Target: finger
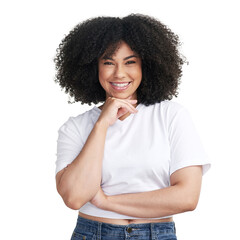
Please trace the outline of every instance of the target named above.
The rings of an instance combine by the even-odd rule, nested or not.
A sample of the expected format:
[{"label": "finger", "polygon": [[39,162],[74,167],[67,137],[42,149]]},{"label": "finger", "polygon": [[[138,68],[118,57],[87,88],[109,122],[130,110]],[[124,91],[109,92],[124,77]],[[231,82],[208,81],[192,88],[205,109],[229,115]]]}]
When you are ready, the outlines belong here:
[{"label": "finger", "polygon": [[132,105],[137,103],[137,100],[131,100],[131,102],[125,102],[126,105],[127,103],[127,107],[128,105],[133,112],[137,112],[137,109]]},{"label": "finger", "polygon": [[117,118],[119,118],[128,112],[129,112],[128,109],[124,108],[120,108],[117,114]]},{"label": "finger", "polygon": [[137,100],[130,100],[126,99],[126,101],[132,104],[138,103],[137,102]]},{"label": "finger", "polygon": [[121,108],[127,108],[129,112],[134,113],[138,112],[137,111],[137,109],[132,105],[137,103],[137,100],[134,100],[120,99],[112,97],[111,100],[113,100],[115,103],[118,109]]},{"label": "finger", "polygon": [[131,96],[126,99],[122,99],[111,97],[107,98],[110,99],[120,101],[127,102],[132,104],[136,104],[137,103],[137,99],[129,99],[133,96]]},{"label": "finger", "polygon": [[124,111],[125,113],[129,112],[132,113],[136,113],[137,111],[138,110],[131,105],[131,104],[124,102],[120,103],[120,105],[118,106],[119,110],[121,109],[126,109]]},{"label": "finger", "polygon": [[132,105],[135,104],[137,103],[137,100],[133,100],[123,99],[117,99],[120,101],[128,105],[133,109],[134,109],[136,108]]}]

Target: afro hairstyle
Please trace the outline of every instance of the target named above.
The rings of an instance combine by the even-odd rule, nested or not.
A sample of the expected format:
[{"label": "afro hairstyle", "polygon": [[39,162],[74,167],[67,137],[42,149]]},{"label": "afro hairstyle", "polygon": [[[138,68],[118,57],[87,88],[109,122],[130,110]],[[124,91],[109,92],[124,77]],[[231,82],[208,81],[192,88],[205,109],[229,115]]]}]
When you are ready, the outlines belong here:
[{"label": "afro hairstyle", "polygon": [[91,18],[84,21],[75,26],[64,38],[57,49],[57,53],[54,59],[56,70],[55,80],[65,92],[73,98],[75,102],[80,102],[83,104],[95,104],[106,101],[106,94],[99,82],[98,73],[98,60],[104,54],[110,57],[115,53],[121,41],[125,41],[130,47],[135,52],[140,56],[142,63],[142,80],[137,90],[137,101],[147,106],[165,100],[170,100],[178,95],[178,88],[182,74],[182,66],[185,62],[185,58],[179,53],[178,48],[180,44],[178,36],[171,31],[168,27],[155,18],[146,15],[138,14],[131,14],[123,18],[115,17],[101,17]]}]

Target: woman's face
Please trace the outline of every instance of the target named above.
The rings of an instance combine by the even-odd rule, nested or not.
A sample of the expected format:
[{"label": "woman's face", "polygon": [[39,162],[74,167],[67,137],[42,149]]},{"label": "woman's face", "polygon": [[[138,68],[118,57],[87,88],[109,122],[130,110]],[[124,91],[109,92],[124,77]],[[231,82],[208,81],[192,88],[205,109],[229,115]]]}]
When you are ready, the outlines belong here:
[{"label": "woman's face", "polygon": [[104,57],[104,53],[100,58],[98,62],[99,76],[99,81],[101,85],[104,89],[106,93],[106,99],[109,97],[113,97],[117,98],[124,99],[128,98],[137,99],[137,95],[136,91],[141,82],[142,78],[142,74],[141,61],[140,57],[134,52],[131,49],[126,43],[122,41],[119,47],[112,57]]}]

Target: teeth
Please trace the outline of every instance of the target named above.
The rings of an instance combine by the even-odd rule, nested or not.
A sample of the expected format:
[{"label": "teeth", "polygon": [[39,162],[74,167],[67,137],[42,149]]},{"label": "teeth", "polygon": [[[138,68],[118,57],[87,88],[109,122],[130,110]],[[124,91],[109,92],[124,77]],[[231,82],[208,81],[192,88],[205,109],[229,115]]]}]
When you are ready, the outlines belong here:
[{"label": "teeth", "polygon": [[121,83],[123,84],[112,83],[112,85],[120,87],[124,87],[128,85],[130,83]]}]

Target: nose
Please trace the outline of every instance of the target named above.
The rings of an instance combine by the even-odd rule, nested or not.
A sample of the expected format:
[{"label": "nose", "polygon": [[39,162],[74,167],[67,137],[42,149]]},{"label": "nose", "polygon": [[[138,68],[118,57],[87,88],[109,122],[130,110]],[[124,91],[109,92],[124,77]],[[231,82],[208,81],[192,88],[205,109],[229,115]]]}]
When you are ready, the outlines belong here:
[{"label": "nose", "polygon": [[125,78],[126,73],[125,72],[124,67],[120,65],[116,65],[114,75],[114,77],[120,79]]}]

